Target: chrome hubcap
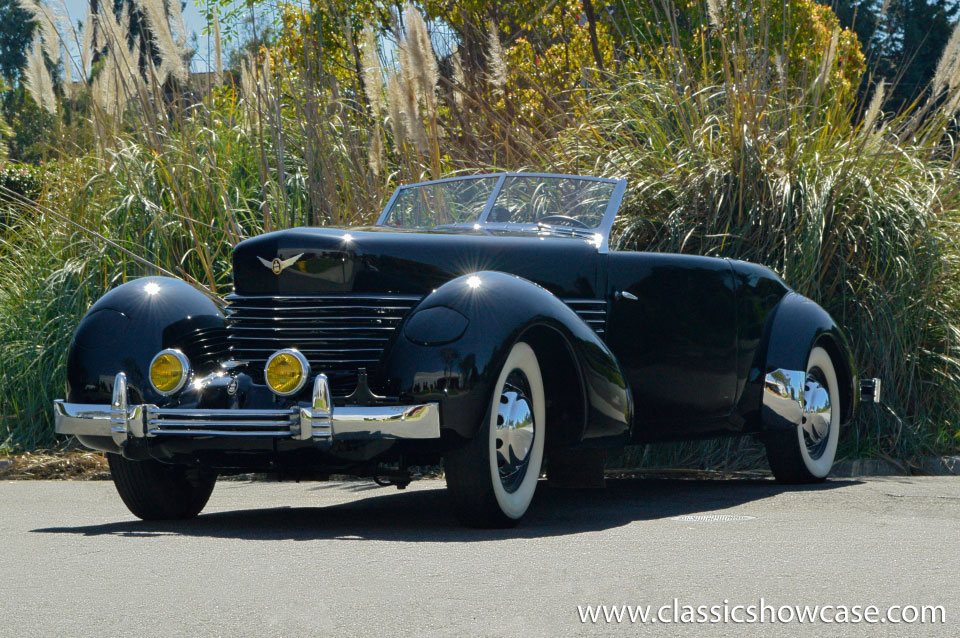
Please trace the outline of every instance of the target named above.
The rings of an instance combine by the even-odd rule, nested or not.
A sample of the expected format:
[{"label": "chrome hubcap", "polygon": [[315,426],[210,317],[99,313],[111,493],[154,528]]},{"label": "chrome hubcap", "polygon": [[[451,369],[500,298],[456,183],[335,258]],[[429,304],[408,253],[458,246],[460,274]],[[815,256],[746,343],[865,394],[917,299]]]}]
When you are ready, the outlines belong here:
[{"label": "chrome hubcap", "polygon": [[526,474],[535,437],[535,426],[530,389],[526,376],[516,368],[508,375],[499,399],[495,435],[495,449],[500,480],[506,492],[513,492],[518,489]]},{"label": "chrome hubcap", "polygon": [[832,423],[832,408],[829,390],[825,377],[819,368],[814,367],[807,374],[804,390],[803,411],[801,426],[806,448],[811,459],[819,459],[823,454],[828,442]]}]

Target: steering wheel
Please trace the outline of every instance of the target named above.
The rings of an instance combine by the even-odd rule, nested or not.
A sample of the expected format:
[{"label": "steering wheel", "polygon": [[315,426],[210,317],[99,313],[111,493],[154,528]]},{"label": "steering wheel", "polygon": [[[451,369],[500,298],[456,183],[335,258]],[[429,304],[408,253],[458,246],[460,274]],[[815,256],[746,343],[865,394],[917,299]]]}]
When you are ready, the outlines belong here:
[{"label": "steering wheel", "polygon": [[562,226],[571,226],[586,229],[591,229],[588,225],[575,218],[559,214],[551,214],[541,218],[538,222],[548,223],[553,222]]}]

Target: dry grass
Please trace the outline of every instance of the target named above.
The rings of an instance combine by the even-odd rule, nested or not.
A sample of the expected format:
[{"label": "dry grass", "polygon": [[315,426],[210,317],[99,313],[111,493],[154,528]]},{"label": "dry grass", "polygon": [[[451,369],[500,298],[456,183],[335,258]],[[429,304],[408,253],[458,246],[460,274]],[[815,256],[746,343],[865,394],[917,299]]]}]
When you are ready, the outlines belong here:
[{"label": "dry grass", "polygon": [[110,474],[106,458],[102,453],[79,451],[40,451],[38,452],[20,454],[1,459],[10,463],[0,465],[0,480],[110,480]]}]

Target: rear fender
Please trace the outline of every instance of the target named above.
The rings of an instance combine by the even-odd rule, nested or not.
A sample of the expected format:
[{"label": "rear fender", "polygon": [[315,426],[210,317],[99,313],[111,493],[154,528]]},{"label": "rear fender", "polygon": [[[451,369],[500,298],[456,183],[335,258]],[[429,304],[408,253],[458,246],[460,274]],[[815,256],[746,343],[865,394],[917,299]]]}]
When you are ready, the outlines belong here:
[{"label": "rear fender", "polygon": [[849,344],[841,328],[826,311],[812,300],[792,292],[785,295],[770,315],[765,333],[765,346],[758,351],[759,361],[755,363],[756,381],[752,392],[744,397],[752,397],[759,412],[760,428],[764,430],[792,428],[799,424],[802,408],[801,403],[807,363],[811,350],[817,346],[824,347],[830,355],[835,367],[840,388],[842,411],[841,423],[850,421],[859,401],[859,387],[856,370]]}]

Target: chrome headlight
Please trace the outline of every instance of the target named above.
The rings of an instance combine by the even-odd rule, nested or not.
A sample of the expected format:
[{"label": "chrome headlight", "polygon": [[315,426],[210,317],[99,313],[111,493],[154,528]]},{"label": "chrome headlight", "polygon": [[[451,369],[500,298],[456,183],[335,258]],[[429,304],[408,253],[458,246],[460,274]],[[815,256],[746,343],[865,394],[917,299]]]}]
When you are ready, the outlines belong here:
[{"label": "chrome headlight", "polygon": [[310,366],[306,358],[297,349],[282,349],[271,355],[265,364],[265,379],[267,384],[274,393],[280,396],[287,396],[297,393],[305,385],[310,373]]},{"label": "chrome headlight", "polygon": [[175,349],[165,349],[160,352],[152,359],[149,370],[150,381],[156,391],[162,395],[167,396],[174,394],[182,388],[186,382],[190,371],[189,359],[179,350]]}]

